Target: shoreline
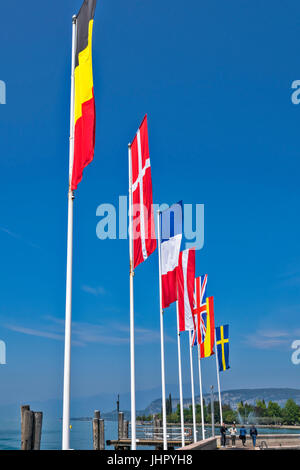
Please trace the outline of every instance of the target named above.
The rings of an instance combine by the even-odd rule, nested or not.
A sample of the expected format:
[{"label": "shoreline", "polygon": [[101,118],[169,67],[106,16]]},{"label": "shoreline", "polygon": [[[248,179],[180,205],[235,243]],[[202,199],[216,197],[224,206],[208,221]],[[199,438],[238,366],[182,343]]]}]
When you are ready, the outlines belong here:
[{"label": "shoreline", "polygon": [[[299,429],[300,431],[300,425],[277,425],[257,424],[255,422],[255,426],[258,428],[282,429]],[[251,424],[244,424],[236,423],[236,427],[239,428],[242,426],[249,428],[253,425]],[[142,424],[146,425],[147,424],[152,425],[152,424],[151,420],[150,422],[137,421],[137,424]],[[167,425],[170,426],[180,426],[180,423],[169,423],[168,421]],[[212,427],[212,423],[204,423],[205,428],[206,427]],[[191,423],[185,423],[185,426],[193,426],[193,425],[192,421]],[[221,423],[215,423],[214,426],[217,427],[221,427]],[[197,426],[201,426],[201,423],[196,423]],[[230,423],[225,426],[229,426],[233,423]]]}]

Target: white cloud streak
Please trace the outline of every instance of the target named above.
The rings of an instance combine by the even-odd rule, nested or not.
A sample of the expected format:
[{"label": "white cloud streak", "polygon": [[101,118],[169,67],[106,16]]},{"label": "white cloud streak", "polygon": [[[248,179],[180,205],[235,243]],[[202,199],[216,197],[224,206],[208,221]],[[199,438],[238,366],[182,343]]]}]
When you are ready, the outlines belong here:
[{"label": "white cloud streak", "polygon": [[29,241],[24,239],[21,235],[15,233],[8,229],[4,227],[0,227],[0,231],[4,232],[5,233],[11,237],[21,241],[21,242],[25,243],[33,248],[37,248],[39,249],[41,248],[37,245]]},{"label": "white cloud streak", "polygon": [[243,342],[249,346],[255,349],[285,349],[290,346],[292,342],[295,338],[295,335],[299,333],[297,330],[292,332],[284,330],[259,330],[252,334],[245,336]]},{"label": "white cloud streak", "polygon": [[[78,346],[85,346],[88,344],[105,344],[118,346],[129,345],[129,328],[126,324],[113,323],[104,325],[81,322],[72,322],[72,344]],[[50,316],[45,316],[44,319],[48,323],[42,327],[36,328],[30,328],[20,325],[10,324],[6,324],[5,327],[10,330],[18,333],[60,341],[64,341],[64,320]],[[160,338],[159,332],[151,329],[141,328],[136,327],[135,330],[135,339],[137,345],[141,345],[155,343],[159,342]],[[165,335],[165,340],[172,343],[176,340]]]},{"label": "white cloud streak", "polygon": [[86,285],[82,285],[81,288],[84,292],[88,293],[95,296],[103,296],[107,294],[107,291],[101,286],[94,287]]}]

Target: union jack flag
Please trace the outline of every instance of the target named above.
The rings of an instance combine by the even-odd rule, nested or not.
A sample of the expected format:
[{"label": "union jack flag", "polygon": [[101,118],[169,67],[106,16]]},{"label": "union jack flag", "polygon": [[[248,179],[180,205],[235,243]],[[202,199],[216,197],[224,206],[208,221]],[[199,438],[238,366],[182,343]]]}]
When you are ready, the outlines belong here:
[{"label": "union jack flag", "polygon": [[192,345],[195,346],[204,342],[205,336],[206,335],[207,317],[206,301],[207,295],[206,291],[207,283],[207,273],[195,279],[195,287],[194,302],[195,306],[193,310],[193,314],[195,318],[195,322],[196,328],[193,332],[192,341]]}]

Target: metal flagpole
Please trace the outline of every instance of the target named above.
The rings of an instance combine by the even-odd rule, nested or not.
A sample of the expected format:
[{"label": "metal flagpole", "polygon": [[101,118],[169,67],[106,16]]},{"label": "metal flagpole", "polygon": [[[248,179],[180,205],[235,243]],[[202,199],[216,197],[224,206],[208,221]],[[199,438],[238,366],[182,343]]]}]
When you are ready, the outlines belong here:
[{"label": "metal flagpole", "polygon": [[73,244],[73,210],[74,194],[71,188],[72,175],[74,152],[74,77],[75,59],[76,37],[76,16],[73,16],[72,21],[72,48],[71,71],[71,83],[70,128],[69,159],[69,181],[68,204],[68,224],[67,247],[67,262],[66,285],[66,298],[65,321],[65,340],[64,363],[64,377],[63,400],[63,412],[62,435],[62,450],[69,450],[70,446],[70,373],[71,351],[71,329],[72,307],[72,266]]},{"label": "metal flagpole", "polygon": [[223,420],[222,408],[221,395],[220,385],[219,366],[217,350],[216,335],[216,334],[215,335],[215,349],[216,363],[217,375],[218,391],[219,399],[220,417],[220,423],[222,426]]},{"label": "metal flagpole", "polygon": [[203,402],[202,383],[201,363],[200,345],[199,343],[198,346],[198,362],[199,378],[200,396],[201,413],[202,431],[202,438],[204,441],[205,437],[204,418]]},{"label": "metal flagpole", "polygon": [[193,432],[194,442],[197,442],[196,421],[195,408],[194,383],[194,375],[193,368],[192,349],[192,333],[190,329],[189,331],[189,339],[190,359],[191,379],[192,403],[192,407],[193,423]]},{"label": "metal flagpole", "polygon": [[213,385],[211,385],[211,415],[212,433],[212,437],[215,437],[215,429],[214,412],[214,396]]},{"label": "metal flagpole", "polygon": [[133,282],[134,273],[133,262],[133,236],[132,229],[133,231],[132,221],[132,180],[131,157],[131,145],[128,144],[129,173],[129,242],[130,264],[130,356],[131,378],[131,450],[136,450],[136,415],[135,392],[135,352],[134,329],[134,305]]},{"label": "metal flagpole", "polygon": [[160,212],[158,209],[157,214],[158,244],[159,271],[159,281],[160,303],[160,325],[161,347],[161,366],[162,388],[162,408],[163,430],[163,450],[167,450],[167,434],[166,411],[165,376],[165,370],[164,347],[164,334],[163,319],[162,296],[162,291],[161,268],[161,246],[160,223]]},{"label": "metal flagpole", "polygon": [[180,332],[179,329],[179,318],[178,301],[176,302],[177,316],[177,334],[178,356],[178,362],[179,380],[179,384],[180,404],[180,408],[181,426],[181,430],[182,448],[185,444],[184,431],[184,420],[183,401],[182,380],[181,356]]}]

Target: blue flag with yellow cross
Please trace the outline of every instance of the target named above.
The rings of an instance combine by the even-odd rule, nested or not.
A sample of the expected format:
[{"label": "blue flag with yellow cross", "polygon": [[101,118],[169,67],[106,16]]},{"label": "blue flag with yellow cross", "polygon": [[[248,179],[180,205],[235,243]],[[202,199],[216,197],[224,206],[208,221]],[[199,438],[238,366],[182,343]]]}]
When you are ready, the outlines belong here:
[{"label": "blue flag with yellow cross", "polygon": [[230,368],[229,363],[229,325],[221,325],[223,326],[216,327],[216,338],[217,352],[219,368],[219,371],[223,371]]}]

